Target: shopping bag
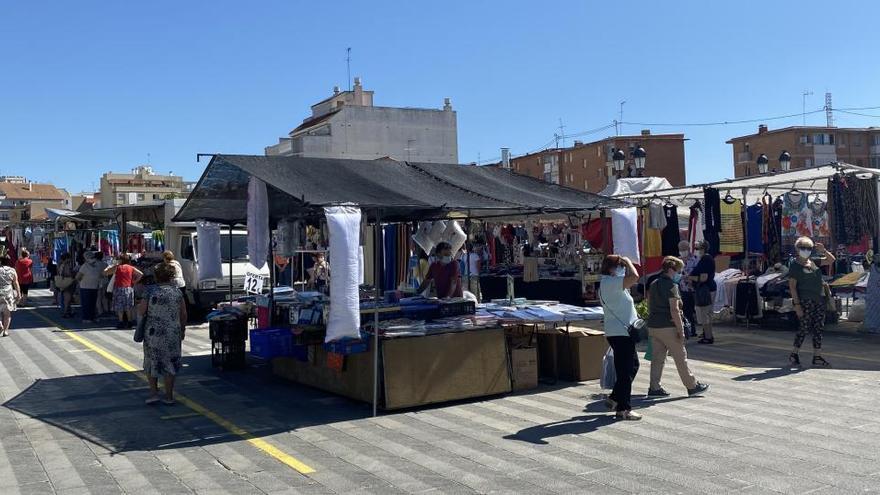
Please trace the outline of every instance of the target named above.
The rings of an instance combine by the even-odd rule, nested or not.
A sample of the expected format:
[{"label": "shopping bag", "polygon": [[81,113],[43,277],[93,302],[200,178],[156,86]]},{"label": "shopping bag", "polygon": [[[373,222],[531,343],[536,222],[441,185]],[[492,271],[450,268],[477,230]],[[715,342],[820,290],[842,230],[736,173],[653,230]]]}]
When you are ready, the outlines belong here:
[{"label": "shopping bag", "polygon": [[614,358],[613,349],[609,347],[603,359],[603,364],[602,373],[600,381],[600,387],[603,389],[613,389],[616,381],[616,373],[614,363]]},{"label": "shopping bag", "polygon": [[111,277],[107,286],[106,291],[108,293],[112,294],[114,290],[115,286],[115,276],[116,278],[115,272]]}]

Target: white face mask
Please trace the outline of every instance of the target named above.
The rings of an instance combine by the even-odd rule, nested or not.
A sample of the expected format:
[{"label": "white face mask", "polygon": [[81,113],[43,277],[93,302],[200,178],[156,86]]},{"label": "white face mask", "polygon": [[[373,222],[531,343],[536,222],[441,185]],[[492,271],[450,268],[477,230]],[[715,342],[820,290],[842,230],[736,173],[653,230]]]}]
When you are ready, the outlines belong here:
[{"label": "white face mask", "polygon": [[451,263],[452,259],[452,257],[450,256],[444,256],[440,258],[441,263],[443,264],[447,264]]},{"label": "white face mask", "polygon": [[809,258],[812,253],[812,249],[803,248],[799,248],[799,253],[800,257],[805,259]]},{"label": "white face mask", "polygon": [[688,257],[690,253],[687,251],[680,251],[680,253],[679,253],[681,258],[686,258]]},{"label": "white face mask", "polygon": [[624,267],[618,266],[615,271],[615,275],[619,277],[622,277],[626,275],[626,268]]}]

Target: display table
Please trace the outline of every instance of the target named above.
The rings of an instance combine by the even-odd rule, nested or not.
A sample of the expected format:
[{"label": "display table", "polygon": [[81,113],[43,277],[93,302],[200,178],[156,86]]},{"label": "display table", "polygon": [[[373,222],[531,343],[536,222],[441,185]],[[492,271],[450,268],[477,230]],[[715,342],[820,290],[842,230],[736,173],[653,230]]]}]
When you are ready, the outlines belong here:
[{"label": "display table", "polygon": [[[580,306],[584,306],[584,300],[582,294],[582,283],[576,279],[543,279],[533,282],[524,282],[521,276],[514,278],[514,291],[516,297],[534,300],[554,300],[562,303]],[[500,276],[482,275],[480,279],[482,296],[483,300],[502,299],[507,298],[507,276]]]},{"label": "display table", "polygon": [[[511,392],[511,381],[504,333],[502,328],[487,329],[434,334],[425,336],[382,339],[382,365],[380,369],[380,407],[386,410],[400,409],[457,400],[501,394]],[[272,359],[273,372],[277,375],[293,381],[363,402],[373,402],[373,348],[364,353],[348,355],[342,372],[326,367],[327,353],[322,346],[310,346],[308,361],[304,362],[288,357]]]}]

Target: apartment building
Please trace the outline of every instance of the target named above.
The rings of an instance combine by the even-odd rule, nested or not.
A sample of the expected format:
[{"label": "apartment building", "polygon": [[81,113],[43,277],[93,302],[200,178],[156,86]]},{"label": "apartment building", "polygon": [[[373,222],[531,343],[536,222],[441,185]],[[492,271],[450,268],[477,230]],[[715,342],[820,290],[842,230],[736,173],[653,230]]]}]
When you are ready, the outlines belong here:
[{"label": "apartment building", "polygon": [[762,153],[769,158],[769,170],[780,170],[779,157],[786,150],[791,156],[791,169],[806,168],[837,162],[844,162],[859,166],[880,168],[880,128],[844,128],[821,126],[794,126],[772,130],[763,124],[758,127],[758,133],[732,138],[726,142],[732,146],[734,166],[734,176],[739,177],[758,174],[756,160]]},{"label": "apartment building", "polygon": [[602,191],[608,184],[616,179],[612,158],[613,150],[618,149],[623,150],[627,157],[623,177],[636,176],[638,172],[635,166],[633,152],[640,147],[646,151],[645,169],[641,172],[645,176],[665,177],[674,187],[686,184],[684,140],[684,134],[653,134],[648,130],[644,130],[638,135],[610,137],[586,144],[576,140],[571,147],[549,149],[511,159],[510,166],[513,171],[521,174],[543,179],[548,182],[596,193]]},{"label": "apartment building", "polygon": [[184,197],[188,194],[187,185],[181,176],[170,174],[166,175],[156,174],[151,166],[137,166],[129,173],[121,173],[107,172],[101,177],[100,194],[100,201],[101,207],[106,208],[124,205],[133,205],[164,200],[170,197]]}]

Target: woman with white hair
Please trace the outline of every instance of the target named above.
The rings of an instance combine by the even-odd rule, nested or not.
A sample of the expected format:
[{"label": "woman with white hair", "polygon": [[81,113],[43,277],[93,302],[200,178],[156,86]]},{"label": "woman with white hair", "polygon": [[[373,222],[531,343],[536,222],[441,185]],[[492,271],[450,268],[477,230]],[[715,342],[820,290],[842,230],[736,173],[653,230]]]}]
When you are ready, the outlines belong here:
[{"label": "woman with white hair", "polygon": [[826,314],[825,288],[821,268],[811,259],[814,247],[818,255],[817,258],[822,266],[827,266],[835,263],[835,257],[821,244],[814,245],[813,241],[807,237],[800,237],[795,244],[797,256],[791,263],[789,267],[789,285],[792,301],[799,324],[799,330],[795,337],[793,350],[789,357],[790,363],[794,366],[800,366],[799,350],[803,343],[808,332],[812,335],[813,353],[812,366],[830,367],[829,363],[821,356],[822,339]]}]

